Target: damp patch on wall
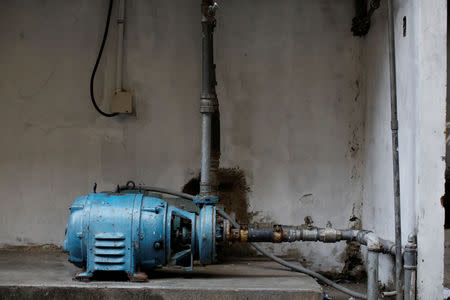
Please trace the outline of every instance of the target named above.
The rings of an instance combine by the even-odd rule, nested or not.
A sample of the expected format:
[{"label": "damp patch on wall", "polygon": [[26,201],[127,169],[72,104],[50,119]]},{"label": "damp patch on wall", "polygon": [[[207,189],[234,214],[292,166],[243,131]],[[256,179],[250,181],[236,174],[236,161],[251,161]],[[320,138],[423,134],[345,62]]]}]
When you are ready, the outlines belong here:
[{"label": "damp patch on wall", "polygon": [[[241,224],[248,224],[251,220],[254,214],[249,212],[248,195],[250,188],[247,183],[245,173],[243,170],[238,167],[234,167],[230,168],[219,168],[218,175],[218,180],[219,184],[218,188],[219,204],[223,205],[226,212],[236,219],[237,222]],[[254,255],[255,251],[250,245],[236,243],[229,247],[224,247],[219,255],[219,259],[224,259],[227,257],[244,257]],[[192,178],[183,186],[182,191],[189,194],[194,195],[199,194],[200,174]]]}]

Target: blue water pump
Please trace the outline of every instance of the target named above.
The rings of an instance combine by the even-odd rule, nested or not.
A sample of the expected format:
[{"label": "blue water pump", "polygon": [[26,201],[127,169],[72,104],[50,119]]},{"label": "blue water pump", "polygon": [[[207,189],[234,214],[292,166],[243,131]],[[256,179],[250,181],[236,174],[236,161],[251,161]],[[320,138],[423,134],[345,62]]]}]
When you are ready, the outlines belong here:
[{"label": "blue water pump", "polygon": [[[322,235],[315,232],[305,234],[297,227],[276,225],[267,228],[253,227],[239,224],[216,206],[217,198],[210,195],[218,195],[219,186],[218,175],[220,152],[220,116],[216,91],[216,80],[214,59],[213,34],[216,25],[215,12],[219,6],[212,0],[201,0],[202,54],[202,85],[200,101],[200,112],[202,116],[202,132],[201,163],[199,189],[200,196],[193,196],[160,188],[138,187],[133,183],[117,188],[115,192],[96,193],[96,185],[92,194],[77,199],[72,205],[63,246],[64,250],[69,252],[69,260],[84,270],[76,275],[76,279],[89,279],[98,271],[125,272],[131,280],[146,280],[146,272],[158,267],[170,265],[182,267],[186,270],[191,270],[195,259],[205,265],[216,261],[216,248],[235,242],[271,242],[275,243],[296,241],[304,239],[311,240]],[[111,0],[107,20],[103,41],[91,79],[91,99],[95,107],[103,116],[112,117],[117,115],[102,112],[98,107],[93,96],[93,80],[105,42],[112,4]],[[165,198],[160,194],[149,194],[153,192],[163,193],[189,200],[190,209],[177,204],[182,199]],[[260,252],[265,253],[262,249],[257,248]]]},{"label": "blue water pump", "polygon": [[180,266],[188,270],[192,269],[194,259],[204,264],[209,264],[215,262],[216,252],[216,243],[220,244],[225,239],[224,228],[225,221],[216,222],[216,208],[214,199],[195,199],[195,204],[190,211],[182,209],[168,203],[169,199],[165,199],[161,195],[131,190],[117,193],[94,193],[77,199],[70,208],[70,216],[62,248],[70,254],[69,260],[77,266],[86,270],[76,275],[76,279],[88,279],[93,276],[95,271],[120,271],[125,272],[131,280],[145,280],[146,276],[144,272],[161,266],[170,265]]}]

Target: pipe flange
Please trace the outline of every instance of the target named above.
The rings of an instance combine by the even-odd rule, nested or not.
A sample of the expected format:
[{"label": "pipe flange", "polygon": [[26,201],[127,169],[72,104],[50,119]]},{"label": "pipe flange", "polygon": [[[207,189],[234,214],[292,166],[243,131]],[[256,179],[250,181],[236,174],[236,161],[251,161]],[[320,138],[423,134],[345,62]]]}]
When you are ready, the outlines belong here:
[{"label": "pipe flange", "polygon": [[207,195],[198,195],[194,197],[193,203],[198,204],[209,204],[207,205],[217,204],[218,200],[218,198],[217,196]]}]

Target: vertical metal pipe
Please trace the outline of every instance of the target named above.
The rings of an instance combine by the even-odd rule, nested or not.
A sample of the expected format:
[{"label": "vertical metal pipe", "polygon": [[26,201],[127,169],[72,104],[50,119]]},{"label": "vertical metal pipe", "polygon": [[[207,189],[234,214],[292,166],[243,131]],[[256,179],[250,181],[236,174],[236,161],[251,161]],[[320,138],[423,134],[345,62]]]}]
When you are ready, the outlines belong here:
[{"label": "vertical metal pipe", "polygon": [[117,53],[117,59],[116,82],[116,91],[122,91],[123,75],[123,47],[124,47],[123,43],[124,39],[125,5],[125,0],[119,0],[117,22],[118,26]]},{"label": "vertical metal pipe", "polygon": [[363,238],[365,241],[368,250],[367,265],[367,299],[372,300],[378,300],[379,293],[378,278],[378,260],[379,254],[382,250],[382,245],[380,239],[373,233],[366,233]]},{"label": "vertical metal pipe", "polygon": [[200,192],[201,195],[209,195],[211,191],[210,178],[210,163],[211,145],[210,140],[211,142],[211,114],[205,112],[202,116],[202,146],[201,169]]},{"label": "vertical metal pipe", "polygon": [[411,234],[408,238],[408,242],[405,247],[404,258],[404,300],[415,300],[416,285],[416,281],[417,255],[417,249],[416,238],[414,234]]},{"label": "vertical metal pipe", "polygon": [[379,254],[378,250],[374,251],[369,249],[368,253],[367,268],[367,299],[370,300],[378,300],[379,293],[378,282],[378,260]]},{"label": "vertical metal pipe", "polygon": [[394,7],[393,0],[388,0],[388,25],[389,47],[390,80],[390,91],[391,113],[392,150],[393,162],[393,174],[394,196],[395,233],[395,244],[396,248],[395,263],[395,283],[397,294],[395,299],[399,300],[403,299],[402,283],[402,271],[403,267],[402,260],[401,216],[400,187],[398,140],[398,127],[397,104],[396,68],[395,49],[394,11]]},{"label": "vertical metal pipe", "polygon": [[[211,166],[214,171],[218,166],[218,161],[214,160],[214,166],[211,165],[211,151],[212,139],[211,131],[212,119],[217,114],[217,110],[218,103],[215,88],[216,81],[215,78],[215,68],[213,56],[213,32],[215,25],[215,20],[214,15],[217,8],[217,4],[210,0],[202,0],[201,10],[202,14],[202,84],[200,106],[200,111],[202,114],[202,148],[201,169],[200,192],[201,196],[207,196],[211,194]],[[216,120],[214,119],[215,128],[214,133],[216,136]],[[212,174],[216,177],[216,171]],[[217,148],[217,142],[214,147]],[[214,158],[218,157],[215,154]]]}]

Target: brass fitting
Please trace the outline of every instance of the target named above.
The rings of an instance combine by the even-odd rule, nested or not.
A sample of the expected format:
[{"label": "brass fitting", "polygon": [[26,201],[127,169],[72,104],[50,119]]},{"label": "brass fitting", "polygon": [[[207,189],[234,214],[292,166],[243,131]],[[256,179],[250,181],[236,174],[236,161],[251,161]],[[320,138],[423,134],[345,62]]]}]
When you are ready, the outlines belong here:
[{"label": "brass fitting", "polygon": [[240,232],[240,242],[246,243],[248,239],[248,229],[241,229]]}]

